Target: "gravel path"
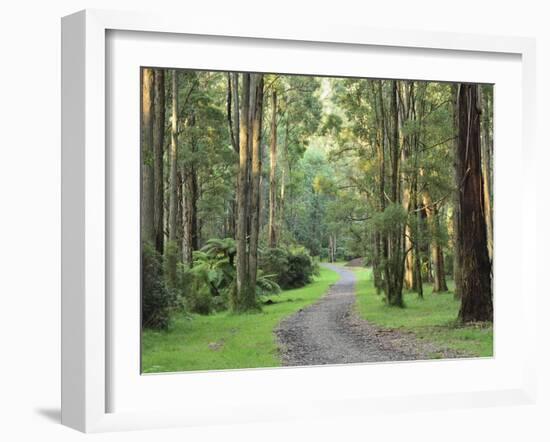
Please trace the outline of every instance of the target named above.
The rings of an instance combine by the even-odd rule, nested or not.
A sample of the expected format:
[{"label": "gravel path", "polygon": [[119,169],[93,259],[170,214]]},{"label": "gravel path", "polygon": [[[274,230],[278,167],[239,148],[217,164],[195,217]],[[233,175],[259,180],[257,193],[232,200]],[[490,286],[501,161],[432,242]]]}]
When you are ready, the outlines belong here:
[{"label": "gravel path", "polygon": [[[328,264],[321,264],[339,273],[341,277],[318,302],[283,320],[276,331],[279,342],[283,364],[287,366],[333,364],[408,360],[423,358],[421,354],[415,350],[415,344],[411,345],[411,337],[401,334],[390,336],[393,332],[379,329],[358,317],[354,312],[355,294],[354,290],[356,279],[354,272],[339,266]],[[392,342],[398,342],[399,349],[395,348]]]}]

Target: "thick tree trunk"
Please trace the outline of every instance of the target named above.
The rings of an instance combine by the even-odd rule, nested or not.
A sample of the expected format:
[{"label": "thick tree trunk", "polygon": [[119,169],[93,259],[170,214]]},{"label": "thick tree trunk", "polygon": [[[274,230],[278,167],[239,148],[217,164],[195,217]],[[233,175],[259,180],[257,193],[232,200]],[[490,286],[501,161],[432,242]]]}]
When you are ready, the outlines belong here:
[{"label": "thick tree trunk", "polygon": [[277,143],[277,96],[276,91],[272,91],[271,100],[272,107],[271,124],[270,153],[270,164],[269,187],[269,210],[268,233],[268,243],[271,248],[276,247],[277,243],[276,232],[276,195],[277,191],[276,184]]},{"label": "thick tree trunk", "polygon": [[155,245],[157,250],[161,255],[164,251],[164,142],[165,120],[165,86],[164,69],[155,69],[155,94],[154,109],[155,113],[154,118],[153,138],[154,144],[154,183],[155,188],[154,195],[154,202]]},{"label": "thick tree trunk", "polygon": [[250,74],[243,74],[241,108],[240,112],[239,157],[239,161],[237,191],[237,212],[236,235],[236,290],[233,295],[231,301],[231,307],[233,311],[244,311],[251,307],[249,305],[253,295],[249,282],[248,275],[248,251],[247,242],[248,223],[249,175],[249,123],[250,101]]},{"label": "thick tree trunk", "polygon": [[[399,223],[394,226],[387,234],[387,256],[384,274],[387,288],[386,295],[388,304],[392,306],[403,307],[404,305],[402,291],[403,287],[404,257],[404,240],[405,224]],[[399,119],[398,96],[397,94],[398,82],[392,79],[391,84],[390,120],[391,132],[391,143],[390,147],[391,151],[391,202],[394,204],[400,204],[399,189],[399,183],[400,179],[399,170],[400,151],[399,130]]]},{"label": "thick tree trunk", "polygon": [[154,205],[155,195],[154,169],[154,140],[153,136],[154,116],[154,73],[153,69],[147,68],[142,68],[142,92],[141,113],[142,117],[141,150],[142,185],[141,204],[141,236],[142,240],[154,245],[155,241]]},{"label": "thick tree trunk", "polygon": [[461,184],[459,196],[459,213],[457,234],[458,246],[458,252],[462,275],[458,283],[462,301],[458,318],[463,322],[480,321],[492,321],[493,317],[492,285],[491,276],[492,270],[487,248],[487,236],[483,206],[483,177],[481,167],[480,124],[480,111],[478,107],[477,86],[469,84],[461,84],[459,88],[458,105],[458,116],[459,130],[457,171]]}]

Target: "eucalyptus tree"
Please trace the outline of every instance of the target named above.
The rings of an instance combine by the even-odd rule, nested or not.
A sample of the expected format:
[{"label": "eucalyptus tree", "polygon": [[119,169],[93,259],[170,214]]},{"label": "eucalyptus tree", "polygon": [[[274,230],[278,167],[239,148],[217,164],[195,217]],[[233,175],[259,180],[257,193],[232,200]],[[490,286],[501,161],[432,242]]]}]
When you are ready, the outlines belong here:
[{"label": "eucalyptus tree", "polygon": [[492,321],[493,317],[492,284],[492,269],[487,247],[487,229],[484,215],[483,198],[484,185],[481,158],[480,110],[479,105],[478,89],[476,85],[468,84],[460,84],[458,92],[458,115],[457,172],[460,184],[458,214],[457,239],[457,252],[461,270],[461,277],[457,282],[461,297],[460,320],[464,322],[479,321]]},{"label": "eucalyptus tree", "polygon": [[153,164],[154,152],[153,124],[154,120],[154,71],[150,68],[144,68],[141,70],[142,80],[141,109],[141,154],[142,158],[141,165],[142,184],[141,197],[141,236],[143,241],[148,241],[151,245],[155,244],[154,203],[155,189]]}]

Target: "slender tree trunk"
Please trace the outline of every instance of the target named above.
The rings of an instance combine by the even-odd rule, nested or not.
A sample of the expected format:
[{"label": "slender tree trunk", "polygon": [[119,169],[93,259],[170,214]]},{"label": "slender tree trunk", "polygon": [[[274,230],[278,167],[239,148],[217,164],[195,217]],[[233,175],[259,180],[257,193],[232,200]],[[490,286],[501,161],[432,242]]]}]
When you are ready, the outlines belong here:
[{"label": "slender tree trunk", "polygon": [[142,167],[142,184],[141,207],[141,234],[142,240],[154,245],[155,241],[154,204],[155,191],[154,172],[154,139],[153,135],[154,117],[154,74],[153,69],[147,68],[142,68],[142,101],[141,105],[142,125],[141,143]]},{"label": "slender tree trunk", "polygon": [[[276,231],[276,237],[279,242],[283,237],[283,233],[285,226],[285,219],[286,185],[286,179],[285,181],[286,170],[283,163],[281,170],[281,178],[279,200],[279,228],[277,233]],[[286,157],[287,166],[288,164],[288,124],[286,124],[285,131],[284,150]]]},{"label": "slender tree trunk", "polygon": [[192,254],[193,250],[192,241],[192,226],[191,205],[191,195],[188,193],[190,174],[182,171],[180,175],[182,180],[181,183],[181,202],[182,214],[181,218],[182,228],[181,246],[182,262],[190,266],[192,265]]},{"label": "slender tree trunk", "polygon": [[481,168],[480,123],[480,111],[478,107],[477,86],[469,84],[461,84],[459,88],[458,107],[459,138],[458,143],[458,173],[461,184],[459,196],[459,204],[460,210],[457,233],[458,245],[458,252],[462,274],[458,283],[462,301],[458,318],[463,322],[480,321],[492,321],[493,317],[492,285],[491,278],[491,265],[487,248],[487,235],[483,207],[483,176]]},{"label": "slender tree trunk", "polygon": [[459,129],[458,108],[458,93],[459,89],[457,85],[452,85],[451,89],[453,112],[453,119],[456,137],[453,143],[454,153],[454,177],[456,190],[453,193],[453,246],[454,250],[453,259],[453,278],[455,285],[454,295],[456,299],[460,299],[461,295],[460,293],[461,267],[460,261],[458,253],[459,249],[458,238],[458,226],[460,214],[460,190],[462,186],[461,179],[459,175],[459,165],[460,161],[459,156],[459,138],[458,133]]},{"label": "slender tree trunk", "polygon": [[272,109],[271,124],[270,155],[269,195],[269,212],[268,235],[268,243],[271,248],[276,247],[277,243],[276,232],[276,194],[277,190],[276,185],[276,174],[277,152],[277,96],[276,91],[273,90],[271,98]]},{"label": "slender tree trunk", "polygon": [[178,72],[174,69],[172,72],[172,95],[171,130],[170,159],[170,175],[169,198],[169,220],[168,225],[169,237],[169,241],[177,241],[177,219],[178,193],[177,162],[178,126]]},{"label": "slender tree trunk", "polygon": [[[228,89],[229,87],[228,106],[227,110],[229,122],[232,133],[233,150],[239,155],[240,137],[240,128],[239,85],[239,74],[234,72],[228,74]],[[237,193],[233,194],[230,202],[229,223],[228,235],[232,238],[236,238],[237,226],[236,227],[237,217]]]},{"label": "slender tree trunk", "polygon": [[433,292],[443,292],[448,290],[446,285],[444,263],[444,259],[441,245],[438,237],[440,228],[438,208],[433,203],[428,191],[423,191],[423,203],[426,208],[426,210],[431,239],[430,244],[430,250],[433,273]]},{"label": "slender tree trunk", "polygon": [[199,195],[198,181],[195,164],[196,146],[196,138],[193,132],[196,124],[196,118],[193,111],[188,119],[190,131],[190,138],[189,142],[190,148],[189,154],[183,163],[182,168],[183,185],[182,200],[183,214],[182,221],[183,225],[182,246],[182,256],[183,262],[191,266],[193,265],[193,251],[199,249],[199,225],[197,215],[197,203]]},{"label": "slender tree trunk", "polygon": [[492,130],[490,123],[491,119],[489,114],[491,107],[484,98],[482,86],[478,84],[478,89],[479,107],[482,113],[482,122],[481,126],[482,130],[481,154],[482,162],[484,209],[485,218],[487,229],[487,243],[489,258],[492,262],[493,254],[493,227],[492,204],[492,191],[491,187],[492,179],[491,174],[492,140],[491,134]]},{"label": "slender tree trunk", "polygon": [[[433,292],[444,292],[448,291],[445,275],[445,268],[443,250],[440,239],[436,237],[433,246],[434,256],[435,276]],[[439,233],[440,227],[440,217],[439,212],[437,206],[434,206],[433,212],[434,216],[434,228],[438,234]]]},{"label": "slender tree trunk", "polygon": [[155,245],[158,252],[163,254],[164,250],[164,142],[165,120],[165,88],[164,69],[155,69],[155,101],[154,108],[155,112],[154,119],[153,137],[154,143],[154,181],[155,185],[154,198],[154,203]]},{"label": "slender tree trunk", "polygon": [[256,77],[254,82],[255,88],[250,92],[254,94],[255,100],[254,111],[252,123],[252,155],[251,188],[251,201],[250,214],[251,224],[249,254],[249,262],[248,275],[250,288],[254,288],[253,299],[250,300],[250,305],[255,304],[255,288],[257,276],[259,235],[260,225],[259,221],[260,213],[260,182],[262,169],[261,154],[261,140],[263,109],[264,80],[262,74],[252,74]]}]

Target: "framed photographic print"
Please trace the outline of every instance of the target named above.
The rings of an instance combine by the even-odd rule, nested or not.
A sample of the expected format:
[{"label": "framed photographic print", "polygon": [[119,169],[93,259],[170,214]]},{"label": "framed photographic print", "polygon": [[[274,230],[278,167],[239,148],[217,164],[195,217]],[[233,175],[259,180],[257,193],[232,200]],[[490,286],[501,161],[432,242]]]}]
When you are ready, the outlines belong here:
[{"label": "framed photographic print", "polygon": [[533,152],[534,43],[528,39],[314,26],[273,28],[198,19],[184,26],[171,17],[102,11],[85,11],[63,18],[62,303],[62,423],[85,432],[345,415],[364,415],[372,411],[479,406],[532,402],[535,389],[533,343],[536,292],[527,259],[535,245],[532,160]]}]

